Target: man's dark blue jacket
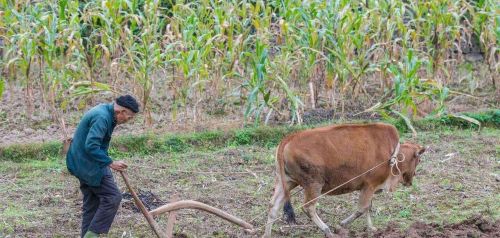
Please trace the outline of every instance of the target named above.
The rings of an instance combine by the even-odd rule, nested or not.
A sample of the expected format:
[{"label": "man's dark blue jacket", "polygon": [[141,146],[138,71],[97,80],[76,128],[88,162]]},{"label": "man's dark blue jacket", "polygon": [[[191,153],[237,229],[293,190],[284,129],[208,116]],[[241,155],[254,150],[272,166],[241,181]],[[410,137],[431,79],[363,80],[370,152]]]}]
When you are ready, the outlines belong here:
[{"label": "man's dark blue jacket", "polygon": [[70,147],[67,154],[66,159],[67,167],[71,174],[82,180],[85,184],[96,187],[100,186],[104,170],[112,163],[112,159],[108,155],[108,148],[112,133],[116,125],[114,114],[114,103],[108,104],[101,104],[93,108],[85,113],[76,130]]}]

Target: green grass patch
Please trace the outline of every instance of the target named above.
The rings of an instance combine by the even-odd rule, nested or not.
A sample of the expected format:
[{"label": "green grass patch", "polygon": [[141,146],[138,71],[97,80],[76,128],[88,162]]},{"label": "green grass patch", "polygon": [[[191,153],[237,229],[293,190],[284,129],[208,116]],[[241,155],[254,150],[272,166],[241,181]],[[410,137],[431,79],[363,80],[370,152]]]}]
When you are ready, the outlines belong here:
[{"label": "green grass patch", "polygon": [[[445,129],[449,127],[457,127],[463,129],[467,129],[471,128],[478,129],[479,126],[464,119],[456,116],[450,115],[446,115],[438,118],[426,118],[422,120],[418,120],[413,123],[415,127],[421,130],[426,130]],[[489,127],[500,128],[500,109],[495,109],[481,112],[473,112],[460,114],[457,116],[463,115],[472,118],[481,123],[481,127]],[[404,122],[400,122],[398,123],[403,124],[399,126],[406,131],[405,125],[404,127]]]},{"label": "green grass patch", "polygon": [[[128,157],[134,155],[149,155],[159,153],[182,153],[192,149],[201,150],[213,150],[227,146],[234,147],[249,145],[254,145],[269,148],[276,146],[284,136],[290,133],[301,130],[336,123],[334,122],[303,126],[283,126],[271,127],[267,126],[238,129],[225,132],[221,131],[209,131],[186,134],[174,134],[162,135],[148,134],[129,136],[121,136],[113,138],[110,148],[110,156],[117,158]],[[28,160],[46,160],[52,158],[62,158],[61,153],[62,146],[61,142],[53,141],[53,142],[34,144],[24,144],[16,145],[0,148],[0,160],[7,160],[16,162],[20,162]],[[449,116],[444,116],[440,118],[429,118],[413,122],[416,129],[419,131],[439,130],[444,131],[455,131],[454,128],[474,130],[478,126],[460,118]],[[500,110],[492,110],[488,111],[475,113],[463,113],[467,116],[473,118],[481,123],[482,127],[489,127],[500,128]],[[405,122],[401,120],[389,120],[385,122],[395,125],[402,134],[403,139],[405,133],[409,132]]]},{"label": "green grass patch", "polygon": [[8,160],[16,162],[20,162],[28,160],[45,160],[51,157],[57,157],[62,149],[62,142],[53,141],[53,142],[42,143],[28,144],[23,144],[13,145],[6,147],[0,148],[0,160]]},{"label": "green grass patch", "polygon": [[9,204],[5,210],[1,213],[3,218],[21,218],[32,215],[33,213],[33,212],[27,209],[20,206],[16,205],[13,203],[11,204]]}]

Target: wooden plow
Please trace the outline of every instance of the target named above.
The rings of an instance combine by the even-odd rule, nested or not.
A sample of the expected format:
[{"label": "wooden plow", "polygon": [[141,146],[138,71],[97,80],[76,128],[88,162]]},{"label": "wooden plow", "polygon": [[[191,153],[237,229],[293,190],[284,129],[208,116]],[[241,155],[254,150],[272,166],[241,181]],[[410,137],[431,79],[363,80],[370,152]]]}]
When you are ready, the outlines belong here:
[{"label": "wooden plow", "polygon": [[[205,211],[220,217],[228,221],[244,228],[245,232],[252,234],[255,232],[251,224],[237,217],[227,213],[224,211],[200,202],[191,200],[184,200],[178,201],[177,197],[174,197],[172,201],[167,204],[150,211],[148,211],[131,186],[128,179],[126,172],[120,172],[121,175],[127,187],[131,194],[136,205],[140,210],[158,238],[169,238],[173,237],[173,230],[176,218],[175,211],[182,209],[196,209]],[[164,214],[164,213],[168,213],[167,226],[164,232],[154,220],[154,217]]]}]

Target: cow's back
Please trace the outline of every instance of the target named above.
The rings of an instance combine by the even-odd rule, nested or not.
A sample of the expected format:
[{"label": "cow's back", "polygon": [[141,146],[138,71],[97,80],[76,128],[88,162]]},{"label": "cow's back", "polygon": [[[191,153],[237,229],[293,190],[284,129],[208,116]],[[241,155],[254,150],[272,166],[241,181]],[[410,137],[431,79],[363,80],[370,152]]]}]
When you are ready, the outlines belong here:
[{"label": "cow's back", "polygon": [[[350,124],[325,127],[308,130],[296,133],[284,139],[280,146],[283,150],[285,170],[286,175],[302,186],[308,186],[315,183],[324,184],[323,193],[335,187],[389,159],[399,141],[399,136],[395,126],[379,123],[373,124]],[[383,183],[389,172],[388,166],[381,166],[337,190],[333,194],[340,194],[360,189],[368,181],[376,183]]]}]

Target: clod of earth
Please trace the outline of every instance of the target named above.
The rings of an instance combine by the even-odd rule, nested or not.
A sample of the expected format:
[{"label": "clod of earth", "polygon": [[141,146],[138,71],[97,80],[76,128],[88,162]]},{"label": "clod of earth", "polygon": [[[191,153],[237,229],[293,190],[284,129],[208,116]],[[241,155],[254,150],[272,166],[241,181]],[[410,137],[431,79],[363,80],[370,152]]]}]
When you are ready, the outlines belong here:
[{"label": "clod of earth", "polygon": [[[166,203],[157,196],[157,195],[150,191],[144,191],[139,189],[138,192],[138,196],[139,198],[148,210],[152,210]],[[131,210],[137,213],[141,212],[140,211],[135,205],[133,201],[132,195],[128,192],[126,192],[122,194],[124,202],[122,203],[122,207],[126,209]]]}]

